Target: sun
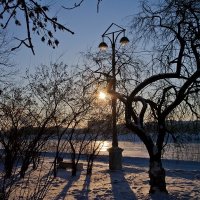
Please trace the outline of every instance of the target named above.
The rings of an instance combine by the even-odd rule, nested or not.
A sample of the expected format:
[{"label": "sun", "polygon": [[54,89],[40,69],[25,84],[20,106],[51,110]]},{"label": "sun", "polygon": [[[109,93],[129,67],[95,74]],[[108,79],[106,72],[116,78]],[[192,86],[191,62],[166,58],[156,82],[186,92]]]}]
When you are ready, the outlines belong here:
[{"label": "sun", "polygon": [[102,92],[100,92],[99,95],[99,99],[105,100],[106,98],[106,93]]}]

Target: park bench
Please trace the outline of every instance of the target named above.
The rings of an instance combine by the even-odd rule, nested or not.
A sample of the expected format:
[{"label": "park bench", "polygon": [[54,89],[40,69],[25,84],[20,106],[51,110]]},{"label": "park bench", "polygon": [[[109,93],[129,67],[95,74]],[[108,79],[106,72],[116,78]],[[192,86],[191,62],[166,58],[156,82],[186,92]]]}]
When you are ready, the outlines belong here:
[{"label": "park bench", "polygon": [[[64,161],[60,161],[58,164],[58,168],[63,169],[72,169],[72,163],[70,162]],[[77,166],[77,170],[80,171],[83,169],[83,163],[78,163]]]}]

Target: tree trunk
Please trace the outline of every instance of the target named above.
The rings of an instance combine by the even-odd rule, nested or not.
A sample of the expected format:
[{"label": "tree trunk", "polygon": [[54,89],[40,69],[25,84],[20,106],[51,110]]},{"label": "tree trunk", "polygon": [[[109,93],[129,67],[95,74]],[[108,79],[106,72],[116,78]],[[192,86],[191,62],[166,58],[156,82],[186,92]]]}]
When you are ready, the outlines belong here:
[{"label": "tree trunk", "polygon": [[166,177],[164,168],[162,167],[162,163],[161,158],[155,156],[151,156],[150,159],[149,171],[150,185],[150,189],[149,193],[161,192],[168,193],[166,188],[166,184],[165,177]]},{"label": "tree trunk", "polygon": [[5,165],[4,163],[5,167],[5,177],[7,178],[11,178],[12,174],[13,167],[14,163],[14,160],[12,156],[11,152],[6,152],[7,154],[5,156]]},{"label": "tree trunk", "polygon": [[54,159],[54,164],[53,171],[54,177],[57,177],[57,164],[60,164],[61,160],[62,162],[63,160],[60,156],[59,158],[59,153],[57,148],[56,153],[56,155]]},{"label": "tree trunk", "polygon": [[30,159],[29,158],[25,158],[22,162],[22,164],[19,174],[20,174],[20,178],[24,178],[25,176],[25,174],[28,168],[30,163]]},{"label": "tree trunk", "polygon": [[87,167],[87,175],[91,175],[92,173],[93,164],[94,160],[93,154],[91,155],[89,155]]},{"label": "tree trunk", "polygon": [[76,176],[77,170],[77,165],[73,163],[72,164],[72,176]]},{"label": "tree trunk", "polygon": [[71,157],[72,165],[72,176],[76,176],[77,170],[77,164],[75,160],[75,150]]}]

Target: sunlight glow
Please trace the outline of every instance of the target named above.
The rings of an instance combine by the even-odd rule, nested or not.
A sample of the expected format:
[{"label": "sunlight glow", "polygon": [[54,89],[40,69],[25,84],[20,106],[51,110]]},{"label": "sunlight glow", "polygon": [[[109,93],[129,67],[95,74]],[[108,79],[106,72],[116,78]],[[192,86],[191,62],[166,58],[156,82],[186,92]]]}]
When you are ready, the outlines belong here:
[{"label": "sunlight glow", "polygon": [[105,153],[105,152],[109,151],[108,150],[111,146],[112,145],[110,141],[105,141],[101,142],[103,141],[98,141],[98,144],[100,147],[101,148],[100,151]]},{"label": "sunlight glow", "polygon": [[106,93],[105,93],[101,91],[99,94],[99,99],[105,100],[106,98]]}]

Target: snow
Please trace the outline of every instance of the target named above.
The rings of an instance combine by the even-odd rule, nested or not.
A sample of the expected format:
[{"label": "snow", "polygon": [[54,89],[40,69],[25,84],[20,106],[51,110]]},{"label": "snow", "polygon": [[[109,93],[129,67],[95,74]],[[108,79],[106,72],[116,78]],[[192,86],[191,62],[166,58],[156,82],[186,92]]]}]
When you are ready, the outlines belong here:
[{"label": "snow", "polygon": [[[129,143],[129,141],[122,141],[118,144],[124,149],[123,154],[123,170],[119,171],[110,171],[108,164],[108,152],[105,150],[110,147],[110,143],[106,142],[99,156],[94,164],[93,173],[91,176],[86,175],[86,162],[83,160],[79,161],[84,164],[84,168],[80,171],[78,171],[77,176],[73,177],[71,175],[70,169],[59,169],[56,178],[51,181],[51,186],[44,200],[161,200],[200,200],[200,161],[194,161],[187,156],[187,159],[183,159],[174,157],[170,154],[171,157],[164,156],[163,165],[166,171],[166,177],[167,189],[169,193],[168,195],[161,194],[149,195],[149,182],[148,171],[149,169],[148,156],[146,151],[140,143]],[[37,178],[45,175],[49,170],[52,165],[53,157],[49,155],[44,160],[44,162],[42,170],[35,171],[31,176],[31,181],[24,188],[30,188],[37,182]],[[17,190],[15,191],[9,200],[16,199]],[[187,154],[187,148],[185,154]]]},{"label": "snow", "polygon": [[[45,199],[51,200],[72,199],[78,199],[82,200],[87,199],[91,200],[95,199],[122,200],[147,200],[168,199],[172,200],[179,199],[183,200],[190,199],[195,200],[200,199],[200,194],[199,190],[200,186],[200,163],[190,163],[196,166],[196,170],[181,169],[175,168],[176,163],[168,165],[166,164],[166,176],[167,187],[169,195],[158,194],[151,196],[148,194],[149,188],[148,168],[147,163],[148,163],[147,159],[131,158],[126,157],[124,162],[122,171],[117,171],[113,172],[108,170],[108,164],[104,162],[99,161],[95,163],[93,174],[90,176],[86,176],[86,171],[84,170],[78,173],[77,177],[71,177],[70,171],[66,170],[58,170],[58,177],[54,181],[52,187],[49,192]],[[181,165],[181,161],[179,164]]]}]

